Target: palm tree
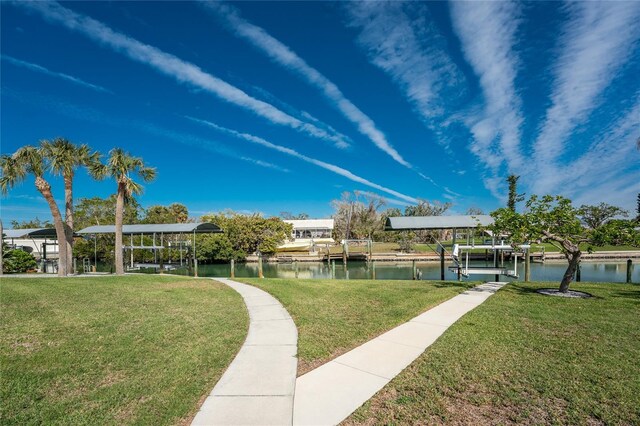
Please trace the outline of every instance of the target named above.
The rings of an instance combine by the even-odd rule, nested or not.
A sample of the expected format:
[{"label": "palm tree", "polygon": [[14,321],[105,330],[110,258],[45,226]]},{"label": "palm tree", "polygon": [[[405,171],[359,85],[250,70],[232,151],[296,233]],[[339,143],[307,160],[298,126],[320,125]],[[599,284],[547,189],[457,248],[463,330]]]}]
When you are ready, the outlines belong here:
[{"label": "palm tree", "polygon": [[156,169],[146,166],[141,158],[134,157],[120,148],[114,148],[109,153],[109,157],[106,165],[96,165],[91,166],[94,176],[109,176],[115,179],[117,184],[116,203],[115,232],[115,262],[116,274],[120,275],[124,274],[123,243],[123,237],[122,233],[123,223],[124,205],[135,195],[142,193],[143,187],[132,179],[131,174],[137,174],[146,182],[152,181],[156,175]]},{"label": "palm tree", "polygon": [[11,156],[5,155],[0,156],[0,168],[2,172],[0,179],[0,189],[4,195],[9,189],[20,183],[30,174],[34,176],[36,189],[43,195],[49,206],[54,222],[59,249],[58,270],[58,276],[66,276],[68,271],[65,228],[60,211],[51,192],[51,185],[44,179],[44,175],[47,165],[41,149],[31,146],[24,146]]},{"label": "palm tree", "polygon": [[45,140],[41,141],[40,146],[43,154],[47,161],[47,165],[50,172],[55,175],[63,175],[65,194],[65,238],[67,250],[67,262],[68,268],[72,268],[73,260],[74,229],[73,208],[73,181],[76,168],[80,166],[86,166],[90,172],[95,169],[90,166],[99,163],[100,155],[98,152],[92,152],[88,146],[84,144],[78,146],[63,138],[57,138],[52,141]]}]

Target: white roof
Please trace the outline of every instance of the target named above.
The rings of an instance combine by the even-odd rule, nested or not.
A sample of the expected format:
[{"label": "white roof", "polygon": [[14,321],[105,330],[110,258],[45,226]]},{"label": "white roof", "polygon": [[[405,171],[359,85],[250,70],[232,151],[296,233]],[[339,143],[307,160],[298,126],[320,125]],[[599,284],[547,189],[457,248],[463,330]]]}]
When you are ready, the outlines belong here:
[{"label": "white roof", "polygon": [[57,234],[54,228],[31,228],[27,229],[3,229],[3,236],[7,238],[56,238]]},{"label": "white roof", "polygon": [[458,215],[456,216],[426,216],[392,217],[387,218],[385,226],[385,230],[412,230],[431,229],[476,228],[480,226],[490,226],[494,221],[492,217],[488,215]]},{"label": "white roof", "polygon": [[326,229],[334,229],[334,219],[309,219],[307,220],[284,220],[285,224],[286,223],[292,224],[294,229],[317,229],[321,228]]}]

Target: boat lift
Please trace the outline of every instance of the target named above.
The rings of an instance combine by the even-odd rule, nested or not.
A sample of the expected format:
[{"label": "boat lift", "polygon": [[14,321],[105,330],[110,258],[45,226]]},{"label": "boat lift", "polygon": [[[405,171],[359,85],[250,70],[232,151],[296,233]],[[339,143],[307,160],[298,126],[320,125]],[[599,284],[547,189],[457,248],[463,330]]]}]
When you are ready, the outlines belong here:
[{"label": "boat lift", "polygon": [[[453,244],[452,257],[455,264],[449,267],[449,269],[458,272],[459,277],[461,275],[467,278],[471,275],[478,274],[495,275],[497,276],[502,275],[513,278],[518,278],[517,265],[517,253],[514,252],[514,268],[513,270],[497,265],[498,253],[506,251],[512,251],[513,247],[509,245],[505,245],[503,240],[498,244],[484,244],[476,245],[472,243],[463,245],[459,244]],[[472,266],[469,263],[469,252],[474,249],[479,249],[492,250],[494,253],[494,267]],[[465,261],[460,261],[463,256]]]},{"label": "boat lift", "polygon": [[[436,239],[437,250],[441,258],[441,279],[444,279],[444,271],[445,255],[449,255],[453,263],[448,269],[457,273],[459,280],[461,276],[468,277],[472,275],[495,275],[497,282],[500,276],[506,276],[512,278],[518,278],[517,263],[517,253],[514,252],[514,270],[498,265],[498,254],[515,250],[511,245],[505,244],[503,240],[497,241],[493,234],[490,243],[476,244],[473,231],[481,227],[486,227],[493,224],[493,218],[488,215],[459,215],[457,216],[430,216],[396,217],[387,218],[385,225],[385,230],[407,231],[412,230],[446,230],[451,229],[453,233],[453,245],[451,253],[448,253],[443,244]],[[494,266],[478,266],[470,264],[470,252],[475,249],[492,250]],[[459,244],[455,242],[459,230],[466,230],[466,244]]]}]

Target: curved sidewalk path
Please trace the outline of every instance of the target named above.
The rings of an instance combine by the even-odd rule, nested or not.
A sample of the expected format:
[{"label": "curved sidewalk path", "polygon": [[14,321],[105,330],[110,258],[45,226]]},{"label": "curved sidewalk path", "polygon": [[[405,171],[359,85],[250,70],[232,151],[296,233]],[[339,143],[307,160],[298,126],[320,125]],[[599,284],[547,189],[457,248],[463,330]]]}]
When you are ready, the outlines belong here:
[{"label": "curved sidewalk path", "polygon": [[421,354],[458,319],[482,303],[507,283],[491,282],[473,288],[448,300],[405,323],[387,332],[298,378],[296,384],[293,424],[306,426],[315,425],[336,425],[346,418],[381,389]]},{"label": "curved sidewalk path", "polygon": [[278,300],[264,291],[252,286],[221,278],[214,279],[229,286],[242,296],[249,312],[250,322],[248,334],[242,347],[194,418],[192,425],[292,425],[293,400],[296,381],[297,365],[297,329],[291,317]]}]

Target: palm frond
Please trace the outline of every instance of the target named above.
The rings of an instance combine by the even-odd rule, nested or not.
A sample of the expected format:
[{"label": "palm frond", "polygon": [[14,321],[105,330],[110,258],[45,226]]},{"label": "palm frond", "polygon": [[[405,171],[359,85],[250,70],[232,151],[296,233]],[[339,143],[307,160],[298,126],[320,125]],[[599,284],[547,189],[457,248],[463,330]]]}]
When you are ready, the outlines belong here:
[{"label": "palm frond", "polygon": [[24,146],[14,153],[13,158],[24,167],[25,167],[28,172],[33,174],[37,177],[43,177],[45,170],[45,163],[43,153],[39,148],[31,146]]},{"label": "palm frond", "polygon": [[17,160],[11,156],[5,155],[0,156],[0,170],[1,174],[0,179],[0,191],[6,195],[9,189],[13,188],[17,184],[23,181],[26,176],[26,167]]}]

